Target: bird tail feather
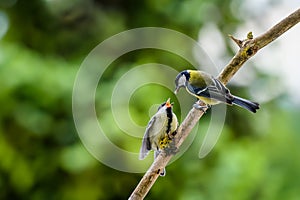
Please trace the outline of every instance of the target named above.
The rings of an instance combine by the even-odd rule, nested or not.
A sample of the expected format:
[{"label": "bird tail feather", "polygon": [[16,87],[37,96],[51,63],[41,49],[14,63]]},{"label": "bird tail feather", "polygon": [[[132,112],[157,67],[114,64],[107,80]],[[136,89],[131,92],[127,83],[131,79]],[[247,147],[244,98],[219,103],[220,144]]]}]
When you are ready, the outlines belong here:
[{"label": "bird tail feather", "polygon": [[256,113],[256,110],[259,109],[259,105],[258,103],[247,100],[240,97],[234,96],[234,101],[233,99],[232,103],[248,110],[254,113]]},{"label": "bird tail feather", "polygon": [[[159,171],[160,176],[165,176],[166,174],[166,169],[164,168]],[[161,152],[158,150],[157,149],[154,153],[154,161],[159,154]]]}]

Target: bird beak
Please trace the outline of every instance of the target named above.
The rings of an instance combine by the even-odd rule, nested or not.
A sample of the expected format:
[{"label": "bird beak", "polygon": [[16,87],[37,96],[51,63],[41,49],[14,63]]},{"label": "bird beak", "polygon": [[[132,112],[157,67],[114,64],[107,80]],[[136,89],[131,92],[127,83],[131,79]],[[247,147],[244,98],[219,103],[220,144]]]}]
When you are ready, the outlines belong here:
[{"label": "bird beak", "polygon": [[176,96],[178,92],[180,88],[181,87],[176,87],[175,91],[174,92],[174,93]]},{"label": "bird beak", "polygon": [[172,104],[170,102],[170,98],[168,98],[168,99],[165,105],[167,106],[165,107],[172,107]]}]

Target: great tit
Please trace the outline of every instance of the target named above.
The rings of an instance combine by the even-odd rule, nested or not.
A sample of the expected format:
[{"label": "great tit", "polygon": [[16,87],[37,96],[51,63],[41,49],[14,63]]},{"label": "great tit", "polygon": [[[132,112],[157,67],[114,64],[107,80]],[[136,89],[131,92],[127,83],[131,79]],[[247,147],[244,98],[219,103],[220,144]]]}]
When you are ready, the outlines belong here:
[{"label": "great tit", "polygon": [[[176,95],[181,87],[185,87],[188,92],[199,99],[203,102],[208,106],[213,105],[220,103],[225,103],[229,105],[237,105],[250,111],[256,114],[256,110],[259,109],[259,104],[236,96],[232,95],[229,90],[221,81],[215,78],[211,75],[205,72],[197,70],[184,70],[178,74],[175,81],[176,88],[174,92]],[[204,108],[201,106],[196,104],[195,108]]]},{"label": "great tit", "polygon": [[[140,149],[139,159],[141,160],[145,158],[148,154],[150,150],[154,150],[154,159],[158,156],[162,149],[166,148],[171,140],[170,138],[171,134],[177,133],[176,132],[178,125],[178,121],[176,115],[173,113],[172,108],[173,105],[170,102],[170,97],[166,102],[160,105],[157,112],[150,120],[148,124],[142,141],[142,145]],[[163,169],[159,172],[161,176],[165,176],[165,169]]]}]

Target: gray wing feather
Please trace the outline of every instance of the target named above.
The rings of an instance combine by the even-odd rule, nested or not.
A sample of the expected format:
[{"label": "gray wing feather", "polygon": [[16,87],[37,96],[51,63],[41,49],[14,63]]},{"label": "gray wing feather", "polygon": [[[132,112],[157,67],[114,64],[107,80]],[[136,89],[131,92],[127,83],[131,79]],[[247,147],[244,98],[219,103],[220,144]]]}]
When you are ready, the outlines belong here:
[{"label": "gray wing feather", "polygon": [[150,120],[148,124],[142,141],[142,145],[140,150],[139,159],[142,160],[146,157],[151,149],[151,143],[149,133],[150,132],[152,128],[154,123],[155,123],[156,118],[154,115],[151,120]]},{"label": "gray wing feather", "polygon": [[225,103],[232,104],[233,99],[231,94],[230,94],[228,89],[217,79],[213,78],[213,84],[202,88],[192,86],[191,84],[187,84],[187,87],[189,91],[199,96],[205,97],[207,98],[211,98]]}]

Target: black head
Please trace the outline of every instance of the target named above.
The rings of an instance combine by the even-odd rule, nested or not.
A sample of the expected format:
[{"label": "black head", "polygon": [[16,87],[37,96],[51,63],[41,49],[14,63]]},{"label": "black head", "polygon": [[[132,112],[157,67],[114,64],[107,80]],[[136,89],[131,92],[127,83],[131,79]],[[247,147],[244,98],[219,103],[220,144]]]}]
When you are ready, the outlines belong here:
[{"label": "black head", "polygon": [[176,88],[174,92],[176,94],[181,87],[185,87],[186,86],[186,82],[189,81],[190,77],[190,72],[189,74],[188,70],[185,70],[181,72],[176,76],[175,82],[175,86]]},{"label": "black head", "polygon": [[170,103],[170,97],[166,102],[162,103],[158,108],[159,111],[162,107],[166,107],[166,110],[168,108],[172,109],[173,103]]}]

